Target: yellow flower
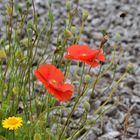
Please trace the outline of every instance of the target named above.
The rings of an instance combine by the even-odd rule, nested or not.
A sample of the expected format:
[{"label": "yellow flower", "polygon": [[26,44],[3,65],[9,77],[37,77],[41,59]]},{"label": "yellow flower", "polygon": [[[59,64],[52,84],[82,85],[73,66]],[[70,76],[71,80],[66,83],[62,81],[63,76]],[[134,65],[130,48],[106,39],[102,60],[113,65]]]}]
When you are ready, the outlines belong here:
[{"label": "yellow flower", "polygon": [[16,117],[12,116],[14,117],[10,117],[2,121],[2,125],[4,129],[5,128],[11,130],[15,130],[22,126],[23,125],[23,121],[21,117]]}]

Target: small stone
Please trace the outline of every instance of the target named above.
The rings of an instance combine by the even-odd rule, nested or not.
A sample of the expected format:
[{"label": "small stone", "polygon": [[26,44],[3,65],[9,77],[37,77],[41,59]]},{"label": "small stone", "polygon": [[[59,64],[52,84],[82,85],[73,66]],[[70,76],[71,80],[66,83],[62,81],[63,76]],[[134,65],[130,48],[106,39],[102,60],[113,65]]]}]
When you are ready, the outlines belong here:
[{"label": "small stone", "polygon": [[108,121],[107,124],[104,124],[104,132],[107,133],[114,131],[112,130],[114,129],[112,124],[111,121]]},{"label": "small stone", "polygon": [[106,134],[105,134],[98,138],[100,139],[97,140],[112,140],[116,138],[120,135],[120,132],[116,131],[111,131],[113,132],[110,132]]},{"label": "small stone", "polygon": [[103,107],[102,111],[106,111],[105,112],[104,114],[111,116],[114,116],[116,113],[116,106],[114,106],[110,104],[111,105],[107,105]]},{"label": "small stone", "polygon": [[140,129],[140,119],[137,119],[135,123],[135,127],[139,127]]},{"label": "small stone", "polygon": [[136,96],[132,96],[131,99],[131,103],[140,103],[140,98],[139,98]]},{"label": "small stone", "polygon": [[101,22],[102,21],[98,18],[95,18],[94,20],[94,17],[91,23],[91,25],[96,26],[100,24]]},{"label": "small stone", "polygon": [[84,109],[82,108],[77,108],[77,109],[74,113],[74,117],[78,118],[82,116],[84,112]]},{"label": "small stone", "polygon": [[52,126],[52,131],[55,135],[56,134],[58,129],[58,126],[55,122]]},{"label": "small stone", "polygon": [[132,127],[128,127],[127,132],[134,134],[137,134],[138,130],[138,128]]},{"label": "small stone", "polygon": [[97,139],[96,134],[95,136],[94,132],[90,131],[88,135],[88,136],[87,140],[93,140]]},{"label": "small stone", "polygon": [[138,138],[140,138],[140,128],[138,131]]}]

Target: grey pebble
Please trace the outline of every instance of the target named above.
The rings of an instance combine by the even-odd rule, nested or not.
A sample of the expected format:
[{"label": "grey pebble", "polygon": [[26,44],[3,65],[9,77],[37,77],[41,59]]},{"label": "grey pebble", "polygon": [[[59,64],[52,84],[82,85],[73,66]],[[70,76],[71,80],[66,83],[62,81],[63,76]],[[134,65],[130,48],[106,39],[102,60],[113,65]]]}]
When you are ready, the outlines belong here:
[{"label": "grey pebble", "polygon": [[107,133],[98,138],[98,140],[112,140],[119,136],[120,134],[121,133],[117,131],[113,131],[108,133]]}]

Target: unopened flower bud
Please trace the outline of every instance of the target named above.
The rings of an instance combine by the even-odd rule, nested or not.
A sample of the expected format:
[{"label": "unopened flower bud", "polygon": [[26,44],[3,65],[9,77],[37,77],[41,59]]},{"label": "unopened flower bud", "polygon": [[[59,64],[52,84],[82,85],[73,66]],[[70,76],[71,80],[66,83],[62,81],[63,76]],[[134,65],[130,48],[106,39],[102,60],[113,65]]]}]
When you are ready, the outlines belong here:
[{"label": "unopened flower bud", "polygon": [[34,26],[32,22],[30,20],[27,25],[28,30],[29,28],[34,29]]},{"label": "unopened flower bud", "polygon": [[18,94],[19,92],[19,87],[13,87],[13,89],[12,90],[14,94]]},{"label": "unopened flower bud", "polygon": [[88,112],[90,111],[90,106],[89,102],[85,102],[84,105],[85,110]]},{"label": "unopened flower bud", "polygon": [[22,52],[18,51],[16,51],[15,56],[17,60],[21,60],[23,57]]},{"label": "unopened flower bud", "polygon": [[86,20],[88,18],[89,12],[85,10],[83,12],[83,20]]},{"label": "unopened flower bud", "polygon": [[21,40],[21,45],[24,47],[28,47],[28,38],[23,38],[25,39]]},{"label": "unopened flower bud", "polygon": [[33,34],[33,32],[31,28],[30,28],[28,29],[27,30],[28,37],[31,41]]},{"label": "unopened flower bud", "polygon": [[7,7],[7,13],[10,17],[12,14],[13,9],[12,8],[9,4]]},{"label": "unopened flower bud", "polygon": [[6,82],[4,85],[4,90],[7,90],[8,88],[8,86]]},{"label": "unopened flower bud", "polygon": [[100,47],[100,49],[104,47],[104,45],[108,40],[108,35],[106,35],[102,38],[101,42]]},{"label": "unopened flower bud", "polygon": [[76,29],[75,25],[74,27],[73,25],[71,28],[72,33],[75,33]]},{"label": "unopened flower bud", "polygon": [[41,106],[42,105],[41,101],[38,100],[37,103],[37,105]]},{"label": "unopened flower bud", "polygon": [[88,82],[91,80],[91,76],[88,74],[86,75],[85,76],[85,81]]},{"label": "unopened flower bud", "polygon": [[70,11],[71,7],[71,2],[69,1],[67,1],[66,5],[68,13]]},{"label": "unopened flower bud", "polygon": [[7,55],[6,57],[6,54],[4,50],[0,50],[0,59],[6,59]]},{"label": "unopened flower bud", "polygon": [[128,72],[132,71],[134,67],[132,63],[129,63],[126,68],[126,69]]},{"label": "unopened flower bud", "polygon": [[120,34],[121,33],[116,33],[115,41],[119,41],[121,37]]},{"label": "unopened flower bud", "polygon": [[28,119],[27,124],[31,124],[31,123]]},{"label": "unopened flower bud", "polygon": [[60,49],[63,47],[60,45],[57,47]]},{"label": "unopened flower bud", "polygon": [[39,133],[35,133],[34,138],[34,140],[41,140],[42,139],[40,134]]},{"label": "unopened flower bud", "polygon": [[64,37],[67,38],[67,39],[72,37],[72,34],[70,30],[66,29],[64,32]]}]

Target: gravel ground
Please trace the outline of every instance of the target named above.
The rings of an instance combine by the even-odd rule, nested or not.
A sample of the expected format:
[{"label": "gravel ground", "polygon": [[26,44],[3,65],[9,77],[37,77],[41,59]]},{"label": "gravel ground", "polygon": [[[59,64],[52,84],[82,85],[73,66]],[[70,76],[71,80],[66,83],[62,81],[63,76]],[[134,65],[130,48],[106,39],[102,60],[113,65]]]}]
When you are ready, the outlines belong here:
[{"label": "gravel ground", "polygon": [[[83,34],[81,38],[80,43],[86,43],[96,48],[99,44],[102,36],[101,30],[106,29],[109,34],[109,40],[106,46],[106,55],[110,55],[112,49],[114,44],[116,33],[120,33],[120,39],[117,43],[117,50],[122,49],[122,53],[120,56],[119,66],[117,68],[115,74],[115,79],[117,79],[121,76],[129,62],[133,63],[134,67],[133,72],[129,73],[124,79],[121,83],[118,89],[116,90],[112,100],[106,105],[104,109],[108,108],[117,102],[117,105],[114,106],[104,114],[100,121],[93,127],[89,133],[87,140],[139,140],[140,138],[140,60],[140,0],[101,0],[103,1],[95,0],[80,0],[80,9],[85,9],[89,11],[89,15],[88,20],[85,24],[85,28]],[[90,111],[92,115],[95,109],[99,107],[107,98],[108,91],[109,89],[105,89],[106,85],[112,85],[113,71],[108,71],[107,73],[96,87],[96,93],[94,97],[91,96],[91,90],[89,90],[87,96],[83,99],[82,103],[86,101],[91,102]],[[52,48],[56,43],[55,35],[57,35],[58,30],[59,26],[64,27],[64,20],[66,16],[65,1],[57,0],[53,0],[53,6],[54,10],[53,13],[55,16],[54,31],[53,35]],[[37,11],[39,16],[40,26],[41,26],[46,16],[47,7],[45,3],[48,0],[35,0],[36,6]],[[76,119],[70,125],[71,130],[76,128],[76,123],[83,114],[85,112],[81,104],[77,110],[72,117]],[[2,19],[2,13],[0,13],[0,38],[4,30],[1,19]],[[125,133],[125,128],[126,116],[128,119],[128,127]],[[73,21],[75,22],[77,27],[80,23],[78,18]],[[94,99],[100,94],[100,100],[94,101]],[[92,70],[93,76],[97,73],[96,69]],[[71,72],[75,69],[75,64],[72,65]],[[64,112],[64,120],[68,114]],[[108,56],[107,63],[110,61]],[[82,136],[77,139],[81,140]],[[2,8],[2,4],[0,4],[0,8]],[[92,118],[89,114],[88,118]],[[74,2],[72,6],[75,6]],[[118,55],[120,53],[118,50]],[[104,64],[105,66],[108,64]]]}]

